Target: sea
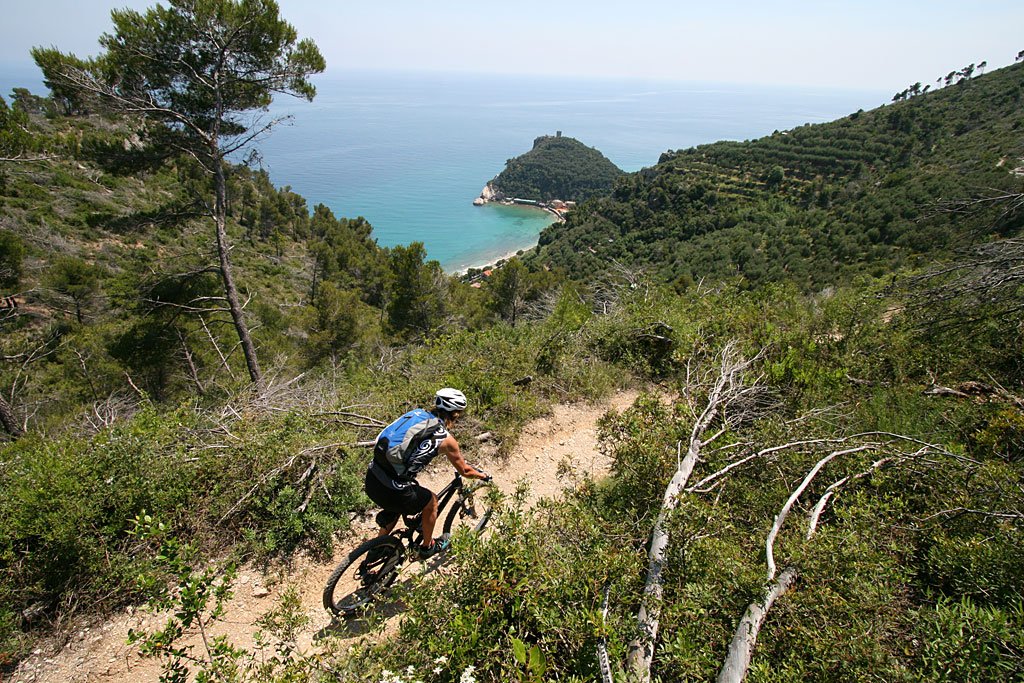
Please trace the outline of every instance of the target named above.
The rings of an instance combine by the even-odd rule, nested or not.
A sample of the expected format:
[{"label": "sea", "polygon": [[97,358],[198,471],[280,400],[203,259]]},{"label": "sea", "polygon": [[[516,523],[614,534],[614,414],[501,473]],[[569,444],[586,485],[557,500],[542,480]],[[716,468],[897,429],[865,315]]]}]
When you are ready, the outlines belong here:
[{"label": "sea", "polygon": [[[285,119],[255,144],[257,159],[276,185],[289,187],[306,198],[310,207],[324,203],[339,217],[364,217],[372,224],[374,237],[383,247],[420,241],[448,273],[480,266],[536,244],[540,231],[552,222],[552,215],[536,208],[472,204],[486,183],[502,170],[507,160],[530,150],[535,137],[562,133],[598,150],[626,172],[656,164],[661,153],[721,140],[748,140],[809,123],[825,122],[885,103],[889,96],[879,91],[662,81],[466,74],[329,71],[312,79],[318,92],[313,102],[279,96],[263,120]],[[40,75],[33,65],[0,65],[0,95],[17,86],[44,93]]]}]

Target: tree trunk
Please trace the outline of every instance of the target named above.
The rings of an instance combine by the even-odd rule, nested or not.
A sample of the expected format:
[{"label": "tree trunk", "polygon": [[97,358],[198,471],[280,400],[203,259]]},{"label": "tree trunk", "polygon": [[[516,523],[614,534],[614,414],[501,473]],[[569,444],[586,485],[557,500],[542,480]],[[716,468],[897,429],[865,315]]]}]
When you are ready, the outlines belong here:
[{"label": "tree trunk", "polygon": [[663,591],[661,575],[665,562],[669,540],[667,525],[669,515],[678,505],[679,499],[685,492],[690,477],[701,456],[701,449],[719,435],[704,439],[705,433],[716,417],[729,424],[725,414],[730,405],[751,394],[754,387],[744,387],[741,375],[761,354],[750,360],[743,360],[735,351],[734,345],[730,342],[722,351],[719,358],[720,367],[709,392],[705,408],[696,419],[689,438],[687,453],[679,462],[676,470],[664,493],[663,503],[652,534],[649,555],[649,566],[641,605],[638,615],[640,635],[629,644],[626,664],[628,679],[640,683],[649,683],[655,645],[657,640]]},{"label": "tree trunk", "polygon": [[314,257],[313,261],[311,290],[310,295],[310,305],[315,306],[317,296],[318,282],[319,266],[318,259]]},{"label": "tree trunk", "polygon": [[[599,640],[597,649],[600,674],[602,683],[614,683],[614,678],[609,657],[607,651],[606,637],[602,635]],[[607,623],[607,617],[610,592],[610,584],[605,589],[604,597],[602,605],[602,627]]]},{"label": "tree trunk", "polygon": [[12,437],[16,439],[24,434],[24,431],[15,419],[13,412],[10,406],[2,396],[0,396],[0,426]]},{"label": "tree trunk", "polygon": [[769,610],[777,598],[789,590],[797,575],[796,568],[788,567],[779,574],[777,580],[770,586],[761,602],[750,604],[737,627],[729,648],[727,658],[717,678],[717,683],[740,683],[746,676],[757,637]]},{"label": "tree trunk", "polygon": [[649,555],[649,565],[643,598],[638,616],[641,635],[630,643],[627,658],[627,668],[633,680],[645,683],[650,681],[650,670],[659,626],[661,605],[663,592],[661,576],[669,541],[667,526],[668,517],[678,504],[679,497],[685,487],[696,460],[696,453],[691,450],[682,465],[675,473],[666,490],[662,507],[653,530]]},{"label": "tree trunk", "polygon": [[183,350],[186,363],[190,376],[196,386],[199,395],[205,395],[205,389],[199,377],[198,372],[193,357],[182,332],[178,329],[178,336]]},{"label": "tree trunk", "polygon": [[221,275],[232,319],[238,335],[252,383],[259,389],[263,389],[263,380],[256,353],[244,316],[234,281],[230,262],[226,231],[226,182],[222,159],[215,158],[215,190],[216,194],[215,215],[217,250]]}]

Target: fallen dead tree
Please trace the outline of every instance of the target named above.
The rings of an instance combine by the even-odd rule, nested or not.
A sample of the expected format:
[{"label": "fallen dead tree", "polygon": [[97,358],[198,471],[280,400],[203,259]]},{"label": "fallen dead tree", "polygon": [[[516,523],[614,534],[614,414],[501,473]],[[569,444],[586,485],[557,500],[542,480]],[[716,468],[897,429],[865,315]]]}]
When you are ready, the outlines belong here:
[{"label": "fallen dead tree", "polygon": [[[675,509],[704,448],[723,435],[731,426],[751,418],[764,408],[764,391],[759,385],[759,377],[747,377],[761,354],[749,359],[744,358],[733,343],[728,343],[713,363],[700,367],[687,367],[688,390],[692,388],[692,395],[707,387],[707,398],[700,412],[693,410],[694,422],[687,445],[686,454],[682,457],[682,443],[677,444],[678,466],[665,491],[661,508],[651,536],[648,558],[649,564],[644,586],[643,597],[638,615],[639,635],[629,644],[626,666],[630,680],[648,683],[658,632],[663,591],[662,578],[669,541],[667,525],[669,516]],[[720,428],[709,436],[709,430],[716,425]]]},{"label": "fallen dead tree", "polygon": [[[822,514],[837,492],[853,482],[866,478],[883,466],[917,459],[930,452],[947,453],[942,448],[907,437],[886,434],[892,441],[871,441],[831,451],[814,464],[780,509],[766,538],[765,551],[767,569],[766,586],[760,599],[748,605],[737,626],[718,676],[717,683],[740,683],[746,676],[758,637],[769,611],[777,599],[792,589],[799,575],[798,567],[791,565],[777,573],[774,550],[775,542],[793,507],[819,474],[829,463],[844,456],[860,453],[885,451],[890,454],[875,461],[865,470],[841,477],[826,488],[807,516],[806,542],[811,540],[817,531]],[[883,434],[874,433],[845,438],[823,440],[819,443],[842,443]],[[917,444],[919,448],[912,452],[901,451],[895,445],[900,440]]]},{"label": "fallen dead tree", "polygon": [[745,679],[758,636],[774,603],[796,585],[800,568],[791,564],[778,571],[774,544],[792,511],[822,473],[834,463],[852,460],[862,463],[864,454],[880,455],[866,469],[843,475],[826,487],[808,513],[806,541],[812,539],[829,504],[840,491],[883,467],[919,459],[927,453],[940,453],[954,458],[963,459],[936,446],[903,435],[878,432],[802,439],[751,451],[748,444],[733,444],[718,449],[749,447],[725,465],[689,487],[689,481],[709,445],[744,422],[764,414],[770,403],[755,366],[763,354],[744,359],[731,343],[711,363],[687,369],[687,396],[704,396],[697,408],[691,407],[694,422],[687,441],[677,443],[677,467],[663,494],[662,504],[650,538],[647,572],[637,619],[639,635],[629,643],[625,665],[627,679],[639,683],[649,683],[658,635],[663,594],[663,579],[670,542],[668,520],[684,495],[706,495],[725,483],[731,475],[756,462],[773,462],[787,453],[818,456],[777,513],[765,540],[766,582],[760,597],[749,605],[739,621],[718,677],[719,683],[735,683]]},{"label": "fallen dead tree", "polygon": [[750,604],[742,617],[731,641],[726,659],[717,678],[717,683],[723,683],[743,680],[748,670],[753,651],[758,635],[770,609],[779,597],[790,590],[797,577],[797,570],[793,567],[787,567],[769,587],[760,601]]}]

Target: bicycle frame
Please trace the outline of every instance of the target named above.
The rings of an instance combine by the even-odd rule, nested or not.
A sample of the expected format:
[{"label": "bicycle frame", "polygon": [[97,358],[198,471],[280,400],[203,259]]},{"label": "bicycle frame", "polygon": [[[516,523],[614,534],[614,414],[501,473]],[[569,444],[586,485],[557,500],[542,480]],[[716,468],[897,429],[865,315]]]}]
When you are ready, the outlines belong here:
[{"label": "bicycle frame", "polygon": [[[421,525],[416,527],[410,526],[410,521],[419,517],[422,513],[415,515],[401,515],[405,528],[392,531],[391,535],[401,539],[407,539],[410,547],[414,547],[421,542],[423,537]],[[456,473],[452,481],[436,494],[438,501],[437,517],[441,520],[441,513],[451,501],[463,489],[463,480],[461,475]]]},{"label": "bicycle frame", "polygon": [[[353,614],[367,605],[379,591],[386,589],[395,581],[402,565],[415,557],[415,550],[422,541],[423,536],[420,515],[400,515],[405,525],[392,530],[389,535],[368,539],[350,552],[334,571],[328,580],[323,593],[323,605],[336,615],[347,616]],[[446,534],[451,533],[456,515],[467,515],[477,522],[472,531],[480,533],[490,516],[490,509],[479,515],[471,494],[486,484],[465,483],[458,473],[438,494],[438,517],[443,519],[443,528]],[[447,508],[447,516],[440,514]],[[345,574],[354,569],[351,576]]]}]

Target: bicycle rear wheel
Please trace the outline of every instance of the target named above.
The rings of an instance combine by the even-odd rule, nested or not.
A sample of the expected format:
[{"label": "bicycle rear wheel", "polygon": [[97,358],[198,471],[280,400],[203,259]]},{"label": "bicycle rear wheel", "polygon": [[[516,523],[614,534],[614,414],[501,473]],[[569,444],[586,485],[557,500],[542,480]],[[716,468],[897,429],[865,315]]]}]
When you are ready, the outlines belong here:
[{"label": "bicycle rear wheel", "polygon": [[340,616],[350,616],[362,610],[381,592],[393,584],[398,575],[398,569],[404,557],[404,548],[399,540],[391,536],[383,536],[366,541],[349,553],[329,577],[323,592],[323,606],[334,614]]},{"label": "bicycle rear wheel", "polygon": [[464,490],[461,497],[454,500],[453,505],[446,517],[443,526],[443,533],[449,535],[460,528],[465,527],[475,533],[481,533],[486,526],[492,513],[488,498],[489,488],[484,486],[473,490]]}]

